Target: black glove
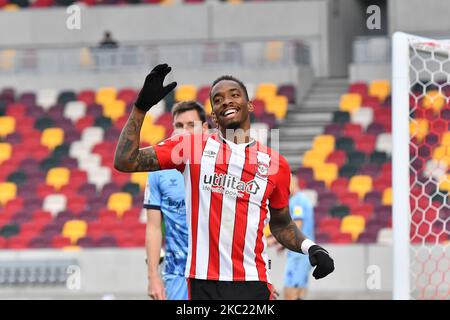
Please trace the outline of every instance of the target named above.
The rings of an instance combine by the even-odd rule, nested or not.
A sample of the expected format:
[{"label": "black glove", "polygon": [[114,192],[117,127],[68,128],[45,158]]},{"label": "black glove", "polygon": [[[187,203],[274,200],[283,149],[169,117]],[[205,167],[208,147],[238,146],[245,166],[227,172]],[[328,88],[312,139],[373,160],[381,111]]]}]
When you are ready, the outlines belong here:
[{"label": "black glove", "polygon": [[136,107],[145,112],[147,112],[151,107],[155,105],[167,95],[171,91],[176,87],[177,83],[173,82],[164,87],[163,84],[165,76],[171,71],[171,67],[166,64],[159,64],[147,75],[143,86],[141,90],[135,103]]},{"label": "black glove", "polygon": [[308,249],[309,259],[312,266],[317,266],[313,272],[314,279],[321,279],[329,274],[334,271],[334,262],[325,249],[318,245],[313,245]]}]

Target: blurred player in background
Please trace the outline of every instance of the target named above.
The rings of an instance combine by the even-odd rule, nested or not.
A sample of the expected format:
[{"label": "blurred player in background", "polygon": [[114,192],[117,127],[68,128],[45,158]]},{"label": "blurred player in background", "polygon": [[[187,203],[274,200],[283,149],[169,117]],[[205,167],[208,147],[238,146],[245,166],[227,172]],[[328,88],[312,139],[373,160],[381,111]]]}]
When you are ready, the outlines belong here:
[{"label": "blurred player in background", "polygon": [[[144,206],[147,210],[146,246],[148,266],[148,295],[154,300],[187,300],[188,296],[186,279],[184,275],[188,248],[188,231],[186,223],[186,216],[184,182],[183,175],[175,169],[150,172],[145,191]],[[203,107],[195,101],[184,101],[176,104],[172,107],[173,124],[174,130],[173,135],[184,133],[201,133],[208,130],[208,125]],[[162,246],[162,220],[164,220],[165,232],[165,258],[164,269],[161,276],[158,268]]]},{"label": "blurred player in background", "polygon": [[[308,283],[309,275],[311,271],[311,265],[307,256],[292,251],[288,251],[287,256],[284,285],[284,298],[287,300],[299,300],[305,298]],[[314,241],[314,216],[313,207],[310,201],[300,189],[298,185],[297,176],[291,175],[291,197],[289,201],[289,210],[292,219],[305,236],[313,241]]]},{"label": "blurred player in background", "polygon": [[171,69],[167,64],[159,64],[147,76],[134,107],[117,143],[114,165],[117,170],[125,172],[152,171],[176,169],[185,175],[185,183],[189,247],[185,274],[188,279],[189,299],[252,299],[265,300],[273,298],[263,228],[269,222],[272,234],[284,246],[291,250],[309,255],[310,262],[315,268],[313,275],[317,280],[334,271],[334,262],[326,250],[303,235],[292,220],[289,212],[290,170],[288,163],[281,155],[251,138],[249,113],[253,111],[253,105],[249,100],[247,91],[242,82],[232,76],[222,76],[214,81],[211,89],[212,119],[219,129],[216,133],[201,135],[187,135],[170,138],[152,147],[139,149],[140,133],[146,112],[177,86],[176,81],[164,86],[164,79]]}]

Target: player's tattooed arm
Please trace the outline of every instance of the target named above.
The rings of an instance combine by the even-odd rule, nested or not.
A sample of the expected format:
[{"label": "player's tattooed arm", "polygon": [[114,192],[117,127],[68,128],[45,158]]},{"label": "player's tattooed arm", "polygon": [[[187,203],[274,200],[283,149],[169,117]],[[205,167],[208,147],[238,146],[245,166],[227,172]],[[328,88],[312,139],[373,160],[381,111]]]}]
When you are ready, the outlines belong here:
[{"label": "player's tattooed arm", "polygon": [[114,165],[115,169],[124,172],[153,171],[160,170],[160,166],[153,147],[150,147],[139,149],[140,137],[140,132],[145,116],[145,112],[142,111],[135,107],[134,107],[127,122],[122,130],[116,147],[114,159]]},{"label": "player's tattooed arm", "polygon": [[272,235],[276,238],[279,243],[290,250],[301,253],[301,244],[306,238],[291,218],[289,211],[289,206],[284,208],[278,209],[270,208],[270,212],[271,216],[269,225]]}]

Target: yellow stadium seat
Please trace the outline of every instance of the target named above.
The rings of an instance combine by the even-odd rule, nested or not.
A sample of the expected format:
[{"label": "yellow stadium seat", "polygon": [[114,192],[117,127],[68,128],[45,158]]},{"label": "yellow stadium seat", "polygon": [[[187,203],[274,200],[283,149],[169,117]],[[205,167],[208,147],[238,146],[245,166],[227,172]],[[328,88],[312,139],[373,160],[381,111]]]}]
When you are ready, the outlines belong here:
[{"label": "yellow stadium seat", "polygon": [[117,90],[114,88],[104,87],[106,88],[100,88],[96,93],[96,103],[103,105],[108,104],[106,103],[112,102],[116,100]]},{"label": "yellow stadium seat", "polygon": [[288,101],[287,97],[283,96],[276,96],[267,100],[266,107],[266,111],[274,114],[276,118],[280,120],[284,119],[288,110]]},{"label": "yellow stadium seat", "polygon": [[124,101],[120,100],[115,100],[105,103],[103,106],[103,115],[110,118],[114,121],[115,121],[124,115],[126,110],[126,105]]},{"label": "yellow stadium seat", "polygon": [[8,49],[1,51],[0,58],[0,69],[7,71],[11,71],[13,68],[16,55],[16,51],[11,49]]},{"label": "yellow stadium seat", "polygon": [[369,90],[369,95],[373,96],[378,97],[380,101],[384,101],[386,98],[390,93],[390,84],[388,80],[375,80],[370,83]]},{"label": "yellow stadium seat", "polygon": [[256,94],[256,98],[259,99],[266,101],[267,101],[276,96],[277,88],[276,84],[272,83],[262,83],[258,86]]},{"label": "yellow stadium seat", "polygon": [[342,95],[340,101],[340,110],[352,113],[360,109],[362,101],[362,98],[360,94],[354,93],[349,93]]},{"label": "yellow stadium seat", "polygon": [[423,140],[428,133],[429,129],[429,124],[427,120],[423,119],[419,119],[410,122],[410,128],[409,126],[410,134],[411,136],[415,136],[419,141],[419,142]]},{"label": "yellow stadium seat", "polygon": [[316,166],[324,164],[327,155],[323,153],[317,152],[313,150],[309,150],[304,154],[302,163],[304,167],[314,168]]},{"label": "yellow stadium seat", "polygon": [[62,248],[63,251],[70,252],[77,252],[81,251],[82,248],[80,246],[74,245],[69,245],[71,246],[66,246]]},{"label": "yellow stadium seat", "polygon": [[196,100],[197,90],[196,86],[192,85],[181,85],[180,87],[176,89],[175,96],[175,100],[177,101]]},{"label": "yellow stadium seat", "polygon": [[131,179],[130,177],[131,182],[136,183],[140,186],[141,190],[144,190],[145,188],[148,176],[148,173],[146,172],[135,172],[131,174]]},{"label": "yellow stadium seat", "polygon": [[427,109],[431,108],[432,109],[436,112],[437,112],[442,109],[442,108],[445,104],[445,99],[443,95],[438,92],[440,91],[435,90],[431,90],[426,93],[426,94],[423,100],[423,106]]},{"label": "yellow stadium seat", "polygon": [[392,205],[392,188],[388,188],[384,190],[382,197],[382,204],[385,205]]},{"label": "yellow stadium seat", "polygon": [[20,6],[17,6],[19,5],[12,3],[8,3],[10,4],[6,4],[3,8],[4,11],[8,11],[12,12],[14,11],[18,11],[20,10]]},{"label": "yellow stadium seat", "polygon": [[444,191],[450,192],[450,174],[446,174],[448,175],[443,175],[440,180],[439,185],[439,190],[446,192]]},{"label": "yellow stadium seat", "polygon": [[338,167],[336,164],[332,163],[325,163],[325,164],[317,166],[313,168],[315,181],[316,180],[324,181],[324,182],[327,187],[330,187],[332,182],[338,177]]},{"label": "yellow stadium seat", "polygon": [[203,105],[204,107],[205,112],[207,115],[211,115],[212,111],[212,108],[211,103],[209,97],[204,103]]},{"label": "yellow stadium seat", "polygon": [[281,60],[283,56],[283,49],[284,43],[281,41],[271,41],[266,44],[265,52],[264,57],[265,55],[265,60],[269,62],[276,62]]},{"label": "yellow stadium seat", "polygon": [[8,201],[15,199],[17,192],[17,185],[11,182],[2,182],[4,183],[0,183],[0,203],[1,205],[5,205]]},{"label": "yellow stadium seat", "polygon": [[132,204],[132,196],[128,193],[122,192],[118,192],[110,195],[109,200],[108,198],[107,208],[110,210],[116,211],[118,217],[122,217],[123,213],[131,208]]},{"label": "yellow stadium seat", "polygon": [[165,138],[166,134],[166,130],[164,126],[160,125],[154,125],[150,128],[146,130],[150,130],[146,132],[141,132],[141,141],[147,143],[151,145],[154,145],[160,142]]},{"label": "yellow stadium seat", "polygon": [[432,158],[437,161],[440,161],[447,164],[448,165],[450,165],[450,145],[441,145],[434,149],[433,153]]},{"label": "yellow stadium seat", "polygon": [[87,225],[86,221],[82,220],[69,220],[64,224],[63,228],[62,235],[68,238],[70,238],[72,245],[75,245],[78,239],[83,237],[86,235],[87,229]]},{"label": "yellow stadium seat", "polygon": [[324,154],[325,155],[329,155],[334,150],[335,146],[335,137],[331,135],[319,135],[314,138],[312,149],[313,150],[318,153]]},{"label": "yellow stadium seat", "polygon": [[267,237],[271,235],[271,232],[269,224],[268,224],[264,227],[263,232],[264,236]]},{"label": "yellow stadium seat", "polygon": [[12,146],[8,143],[0,143],[0,165],[5,161],[10,159],[12,154]]},{"label": "yellow stadium seat", "polygon": [[370,176],[364,175],[356,175],[351,178],[349,184],[349,190],[350,192],[354,192],[358,194],[360,199],[363,199],[366,193],[372,191],[372,179]]},{"label": "yellow stadium seat", "polygon": [[348,215],[343,218],[341,223],[340,230],[343,233],[350,233],[352,236],[352,240],[355,241],[357,240],[359,235],[364,231],[365,227],[365,220],[363,216],[357,215]]},{"label": "yellow stadium seat", "polygon": [[14,132],[15,132],[16,125],[16,121],[14,117],[8,116],[0,116],[0,137],[5,137],[10,134]]},{"label": "yellow stadium seat", "polygon": [[446,146],[450,146],[450,132],[447,132],[443,134],[441,142],[441,145]]},{"label": "yellow stadium seat", "polygon": [[47,147],[51,150],[60,145],[64,142],[64,131],[60,128],[47,128],[42,132],[41,139],[41,144]]},{"label": "yellow stadium seat", "polygon": [[64,186],[68,184],[70,180],[70,170],[67,168],[57,167],[59,168],[53,168],[48,171],[46,178],[46,184],[52,186],[57,190],[59,190]]}]

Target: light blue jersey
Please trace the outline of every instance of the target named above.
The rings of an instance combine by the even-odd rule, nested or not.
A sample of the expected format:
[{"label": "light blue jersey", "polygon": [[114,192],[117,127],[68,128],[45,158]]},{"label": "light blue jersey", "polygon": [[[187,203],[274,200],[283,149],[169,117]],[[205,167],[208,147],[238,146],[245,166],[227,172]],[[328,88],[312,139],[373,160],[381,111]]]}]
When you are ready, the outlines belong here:
[{"label": "light blue jersey", "polygon": [[163,273],[163,277],[169,275],[178,275],[184,278],[188,247],[188,231],[186,221],[185,196],[184,187],[184,176],[178,171],[174,169],[159,171],[149,173],[144,199],[144,207],[148,209],[156,209],[161,211],[165,227],[165,263]]},{"label": "light blue jersey", "polygon": [[[305,288],[307,287],[309,275],[312,268],[310,264],[308,255],[294,252],[289,250],[288,255],[285,272],[285,287],[290,288]],[[290,214],[293,220],[302,220],[301,232],[310,240],[314,241],[314,221],[313,206],[302,192],[298,192],[290,198],[289,205]]]},{"label": "light blue jersey", "polygon": [[[289,207],[290,213],[292,220],[302,220],[301,232],[310,240],[314,241],[314,218],[313,207],[311,203],[307,197],[301,192],[298,192],[290,198],[289,203]],[[302,254],[291,251],[287,254],[297,256]]]}]

